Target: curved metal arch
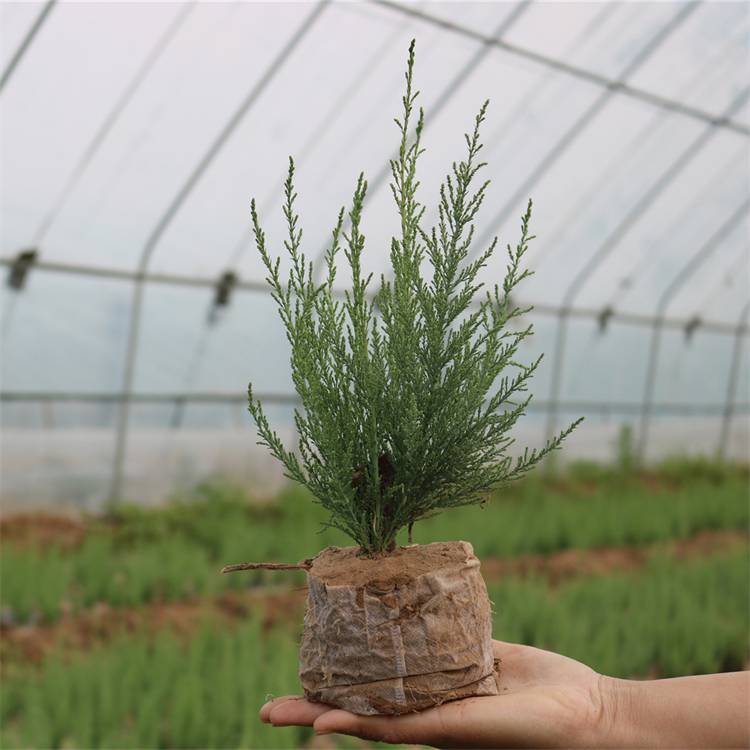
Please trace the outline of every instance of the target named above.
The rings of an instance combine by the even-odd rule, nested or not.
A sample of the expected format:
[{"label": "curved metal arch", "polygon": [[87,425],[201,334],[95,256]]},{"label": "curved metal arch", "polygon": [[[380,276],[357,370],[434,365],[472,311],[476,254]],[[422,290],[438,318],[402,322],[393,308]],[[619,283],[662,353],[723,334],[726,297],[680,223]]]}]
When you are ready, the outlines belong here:
[{"label": "curved metal arch", "polygon": [[[111,195],[131,168],[134,159],[148,141],[148,137],[155,129],[155,124],[169,106],[175,97],[180,95],[184,83],[189,77],[188,69],[180,66],[176,75],[170,76],[165,91],[155,107],[151,107],[143,122],[127,140],[126,148],[113,164],[112,169],[102,185],[101,194],[90,204],[90,213],[97,216],[107,204]],[[227,22],[230,17],[242,7],[244,0],[229,0],[221,6],[223,13],[219,14],[208,23],[201,25],[191,43],[196,47],[210,47],[214,36]]]},{"label": "curved metal arch", "polygon": [[[737,155],[733,155],[731,159],[721,165],[704,184],[703,189],[696,192],[693,198],[680,212],[664,231],[660,232],[654,244],[658,247],[663,244],[668,246],[668,239],[674,235],[675,230],[683,224],[687,218],[695,214],[706,200],[706,195],[715,194],[716,188],[721,182],[725,182],[727,173],[732,167],[736,167],[738,163]],[[626,276],[628,282],[627,286],[618,287],[610,298],[606,306],[612,308],[621,303],[631,289],[635,288],[635,283],[643,270],[653,262],[654,255],[644,254],[631,269]]]},{"label": "curved metal arch", "polygon": [[[363,82],[362,78],[355,76],[332,104],[322,119],[299,149],[295,149],[300,156],[295,156],[295,164],[298,169],[303,166],[309,153],[314,150],[322,136],[340,113],[342,108],[351,98]],[[230,271],[236,272],[240,260],[249,247],[254,245],[252,234],[246,227],[241,236],[238,240],[225,266]],[[361,68],[365,71],[364,80],[376,69],[376,65],[383,57],[388,49],[394,45],[399,38],[397,35],[387,35],[383,41],[373,52]],[[283,194],[283,182],[279,181],[263,201],[258,210],[259,216],[263,217]],[[402,34],[404,29],[398,29]]]},{"label": "curved metal arch", "polygon": [[[551,237],[559,239],[565,236],[565,228],[571,225],[589,205],[592,200],[612,179],[612,175],[617,173],[623,163],[627,163],[640,149],[653,134],[659,129],[660,125],[668,124],[669,120],[660,112],[656,110],[642,128],[635,133],[622,150],[618,154],[616,160],[603,169],[596,179],[580,196],[571,208],[547,233]],[[708,71],[714,74],[713,64],[716,58],[722,58],[726,55],[726,48],[736,44],[736,38],[725,45],[715,59],[699,70],[678,92],[679,97],[700,87],[699,81]],[[549,257],[551,249],[557,246],[550,244],[546,252],[538,252],[533,255],[533,265],[537,270],[544,259]]]},{"label": "curved metal arch", "polygon": [[[668,186],[704,147],[717,132],[715,126],[708,126],[669,166],[660,176],[658,180],[645,192],[605,240],[589,261],[574,278],[563,299],[563,306],[568,308],[591,276],[595,272],[638,221],[653,201],[661,195]],[[738,111],[750,97],[750,85],[735,98],[726,111],[728,116]]]},{"label": "curved metal arch", "polygon": [[[519,2],[512,12],[495,28],[491,35],[476,51],[463,67],[454,75],[444,88],[436,101],[432,106],[430,112],[430,119],[437,118],[456,92],[485,59],[492,49],[492,42],[502,37],[528,9],[530,2]],[[391,160],[398,158],[398,149],[396,149],[372,180],[368,180],[368,194],[373,195],[388,178],[391,173]],[[314,259],[314,270],[318,279],[328,247],[327,241],[320,249]]]},{"label": "curved metal arch", "polygon": [[[548,436],[554,433],[557,417],[554,403],[559,400],[562,378],[567,329],[567,318],[576,298],[587,281],[639,220],[652,202],[660,196],[669,185],[707,144],[717,131],[715,125],[708,125],[678,156],[639,199],[630,210],[615,227],[592,257],[577,273],[568,287],[563,297],[552,357],[552,372],[550,396],[552,407],[548,416],[547,432]],[[744,105],[750,95],[750,85],[737,96],[725,111],[729,117]]]},{"label": "curved metal arch", "polygon": [[38,227],[32,242],[33,247],[40,247],[65,204],[83,176],[117,121],[164,52],[174,38],[184,22],[195,7],[195,2],[190,2],[178,7],[178,11],[154,44],[111,110],[100,124],[62,188],[60,192]]},{"label": "curved metal arch", "polygon": [[607,89],[616,88],[620,94],[639,100],[668,111],[672,111],[699,121],[734,131],[746,137],[750,136],[750,126],[700,109],[672,99],[626,84],[619,84],[615,80],[587,69],[576,66],[555,58],[500,40],[494,40],[482,33],[448,20],[435,17],[410,5],[403,5],[393,0],[367,0],[373,3],[408,16],[414,17],[450,32],[494,46],[508,53],[570,76]]},{"label": "curved metal arch", "polygon": [[[618,7],[612,2],[603,6],[571,43],[570,47],[574,49],[581,40],[586,38],[598,28]],[[548,74],[539,84],[505,119],[497,129],[502,131],[506,123],[512,121],[527,107],[529,103],[546,84],[553,73],[548,70]],[[500,36],[509,30],[533,0],[519,4],[515,11],[508,15],[495,30],[493,36]],[[326,125],[338,110],[340,101],[337,101],[331,109],[330,113],[307,141],[301,150],[303,156],[318,140]],[[483,54],[471,59],[468,64],[469,70],[459,74],[445,90],[443,95],[447,94],[449,98],[456,91],[458,86],[479,63],[483,57]],[[252,241],[247,237],[243,237],[238,241],[228,263],[229,271],[235,271],[240,258]],[[183,403],[175,407],[171,424],[176,428],[181,425],[187,405]],[[205,350],[205,342],[202,338],[196,345],[193,361],[196,369],[200,366],[202,354]],[[268,208],[281,192],[280,187],[273,191],[263,204]],[[382,52],[379,48],[373,56],[374,61],[378,59]],[[349,92],[348,88],[340,99],[346,101]],[[321,256],[319,252],[315,267],[319,269]],[[381,47],[387,48],[394,42],[388,40]],[[189,373],[187,379],[192,381],[194,376]],[[445,102],[440,98],[441,108]],[[384,181],[381,177],[378,186]],[[321,252],[325,254],[325,247]]]},{"label": "curved metal arch", "polygon": [[738,386],[742,347],[748,328],[748,319],[750,315],[750,301],[744,307],[739,317],[735,333],[730,371],[727,386],[727,393],[722,418],[722,423],[717,452],[719,460],[725,461],[732,420],[735,409],[736,394]]},{"label": "curved metal arch", "polygon": [[750,207],[750,198],[746,198],[709,238],[689,260],[672,280],[659,297],[656,308],[656,318],[653,329],[645,379],[638,442],[638,453],[640,460],[645,459],[651,413],[653,405],[656,377],[664,320],[667,308],[675,296],[684,285],[721,246],[721,242],[732,232],[744,217]]},{"label": "curved metal arch", "polygon": [[[528,112],[532,104],[550,81],[555,79],[555,70],[547,69],[545,73],[531,90],[522,97],[518,103],[501,121],[487,138],[488,143],[494,142],[496,134],[505,132],[509,125],[518,121]],[[603,3],[600,10],[589,22],[568,44],[563,53],[564,57],[575,53],[581,44],[591,37],[613,12],[617,11],[620,6],[616,3]]]},{"label": "curved metal arch", "polygon": [[[357,74],[332,105],[299,150],[299,157],[295,157],[295,163],[298,169],[304,164],[306,157],[340,112],[342,105],[350,99],[352,94],[363,81]],[[208,348],[212,327],[215,321],[212,306],[207,314],[202,332],[195,344],[191,358],[185,374],[184,383],[185,391],[194,382]],[[227,273],[237,275],[237,269],[242,256],[253,243],[251,231],[245,229],[235,245],[226,264]],[[375,65],[389,48],[395,44],[398,39],[397,35],[387,35],[383,41],[373,52],[362,68],[365,78],[375,69]],[[184,400],[175,403],[170,421],[171,429],[178,429],[182,426],[189,403]],[[280,181],[265,198],[259,209],[259,214],[262,218],[283,193],[283,185]]]},{"label": "curved metal arch", "polygon": [[[553,71],[548,70],[547,74],[531,92],[526,96],[520,102],[503,120],[499,126],[495,128],[495,132],[503,132],[509,123],[514,122],[517,118],[521,117],[541,90],[542,90],[553,75]],[[602,9],[571,43],[570,48],[574,50],[581,41],[597,29],[617,7],[614,3],[604,5]],[[470,256],[475,257],[484,240],[476,241],[475,250],[470,250]],[[324,254],[325,249],[321,250]]]},{"label": "curved metal arch", "polygon": [[699,315],[701,310],[705,310],[711,306],[715,301],[722,294],[725,287],[730,285],[729,280],[737,275],[743,269],[742,277],[748,282],[748,270],[750,267],[750,248],[743,248],[740,253],[736,254],[731,262],[727,264],[726,270],[722,273],[719,281],[701,300],[700,304],[696,306],[696,315]]},{"label": "curved metal arch", "polygon": [[0,92],[2,92],[11,78],[22,59],[25,55],[56,4],[56,0],[48,0],[34,21],[0,77]]},{"label": "curved metal arch", "polygon": [[117,502],[121,493],[124,463],[127,447],[127,437],[130,409],[129,396],[132,392],[137,358],[144,288],[143,280],[154,252],[159,242],[181,208],[210,165],[253,105],[329,5],[330,0],[320,0],[306,16],[251,89],[208,148],[171,201],[149,236],[142,250],[138,266],[131,307],[123,380],[123,390],[125,397],[120,407],[118,418],[112,481],[110,495],[110,503]]},{"label": "curved metal arch", "polygon": [[552,168],[559,159],[604,109],[611,100],[633,74],[637,72],[661,46],[687,19],[698,8],[698,3],[692,2],[683,5],[680,9],[648,42],[625,68],[611,87],[604,90],[581,114],[556,142],[521,184],[488,223],[486,229],[479,236],[469,257],[476,257],[490,240],[494,233],[517,208],[520,203],[528,199],[530,189]]},{"label": "curved metal arch", "polygon": [[[483,47],[476,53],[443,90],[432,113],[437,115],[462,84],[485,57],[488,47]],[[521,16],[533,0],[527,2],[519,2],[515,9],[499,24],[495,31],[495,35],[503,35]],[[196,345],[192,360],[191,370],[198,370],[207,345],[209,321],[207,320],[203,334]],[[240,240],[235,247],[228,266],[231,271],[235,271],[240,258],[251,242],[249,238]],[[308,140],[308,144],[315,143],[338,109],[338,102],[331,109],[329,114]],[[175,428],[181,426],[184,416],[186,404],[176,405],[170,424]],[[390,171],[388,162],[371,183],[370,192],[376,190],[386,179]],[[314,260],[314,269],[320,269],[322,259],[328,247],[323,246]],[[387,40],[376,52],[372,59],[377,60],[381,52],[381,48],[387,48],[392,42]],[[267,206],[280,192],[280,188],[274,191],[265,202]],[[194,378],[194,372],[189,371],[186,380],[190,383]],[[340,99],[346,100],[351,86],[350,85]],[[604,9],[609,13],[612,5]],[[307,149],[302,148],[303,155]]]}]

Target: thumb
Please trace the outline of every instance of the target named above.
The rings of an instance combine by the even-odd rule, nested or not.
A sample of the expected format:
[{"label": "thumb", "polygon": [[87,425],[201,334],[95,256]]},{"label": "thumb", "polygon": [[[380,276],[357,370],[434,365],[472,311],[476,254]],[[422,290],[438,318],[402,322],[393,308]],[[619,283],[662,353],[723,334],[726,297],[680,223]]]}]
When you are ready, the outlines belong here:
[{"label": "thumb", "polygon": [[338,709],[330,710],[316,719],[313,725],[316,734],[336,733],[356,736],[367,740],[398,744],[427,744],[438,745],[448,739],[442,731],[443,722],[439,714],[440,708],[435,708],[420,712],[396,716],[362,716]]}]

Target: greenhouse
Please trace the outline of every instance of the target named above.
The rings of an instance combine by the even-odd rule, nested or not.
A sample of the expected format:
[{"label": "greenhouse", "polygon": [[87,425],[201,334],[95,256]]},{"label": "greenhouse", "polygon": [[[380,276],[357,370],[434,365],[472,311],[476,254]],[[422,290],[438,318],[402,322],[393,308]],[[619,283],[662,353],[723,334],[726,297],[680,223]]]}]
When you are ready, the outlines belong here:
[{"label": "greenhouse", "polygon": [[[486,570],[518,575],[518,584],[487,578],[491,596],[509,606],[504,637],[562,649],[600,669],[627,676],[725,671],[747,667],[746,611],[717,601],[717,590],[739,605],[747,599],[747,467],[750,448],[750,61],[750,12],[743,2],[436,2],[397,0],[274,2],[47,2],[0,4],[0,220],[1,232],[0,499],[7,524],[0,623],[10,634],[5,659],[24,661],[27,647],[14,628],[87,616],[104,602],[114,623],[119,607],[182,606],[204,596],[224,614],[224,599],[280,581],[267,571],[212,581],[219,566],[251,558],[287,562],[346,541],[333,528],[314,534],[323,517],[262,443],[248,407],[248,383],[287,450],[305,452],[304,401],[251,217],[252,198],[272,257],[289,273],[285,176],[292,156],[303,251],[314,283],[325,287],[333,229],[343,206],[342,236],[348,241],[359,172],[368,180],[361,221],[363,273],[373,277],[370,299],[381,316],[376,286],[394,279],[392,238],[402,232],[395,179],[406,53],[415,39],[414,79],[424,116],[418,176],[424,227],[440,224],[440,182],[464,156],[478,110],[490,99],[482,125],[482,180],[489,180],[466,262],[476,261],[497,236],[497,251],[478,269],[478,284],[502,287],[529,199],[534,199],[526,266],[531,272],[507,298],[520,309],[514,331],[533,325],[533,337],[519,339],[518,359],[537,366],[507,460],[522,460],[522,445],[541,446],[584,416],[556,454],[509,494],[527,499],[524,512],[490,501],[486,518],[504,529],[501,543],[491,542],[478,511],[467,509],[416,525],[417,542],[468,538]],[[267,747],[280,740],[204,695],[205,727],[193,714],[195,696],[183,690],[166,711],[172,724],[158,726],[154,709],[182,668],[178,654],[166,640],[156,643],[166,676],[147,696],[120,697],[128,717],[105,723],[117,710],[98,704],[96,679],[110,684],[153,652],[146,637],[112,646],[106,662],[47,662],[39,693],[21,669],[9,688],[0,741],[6,747]],[[221,642],[210,625],[190,644],[190,679],[195,687],[218,659],[223,679],[254,701],[269,691],[297,692],[294,643],[276,623],[285,600],[275,600]],[[627,631],[593,619],[575,629],[576,611],[641,606],[625,576],[643,571],[644,616]],[[97,708],[90,723],[75,727],[46,706],[57,678]],[[48,519],[39,539],[62,537],[56,573],[28,550],[39,518]],[[339,253],[331,295],[344,306],[353,282],[349,256]],[[527,560],[574,551],[596,556],[598,547],[642,551],[583,562]],[[242,658],[262,666],[252,687],[233,664]],[[674,615],[691,624],[672,638],[660,624]],[[370,455],[376,478],[388,477],[388,455]],[[248,496],[252,528],[249,552],[240,530]],[[279,679],[264,649],[268,637],[278,646]],[[353,493],[368,464],[349,464]],[[278,746],[313,746],[304,731]],[[183,522],[169,509],[196,497]],[[549,600],[545,576],[566,587]],[[675,543],[675,553],[652,555],[652,546]],[[693,655],[689,643],[700,631],[706,647]],[[590,495],[599,510],[590,514],[577,503]],[[109,576],[125,581],[115,594],[107,593]],[[538,623],[568,622],[558,633]]]},{"label": "greenhouse", "polygon": [[587,428],[571,439],[570,452],[604,459],[621,425],[630,424],[644,458],[686,449],[739,457],[747,450],[747,275],[748,157],[747,14],[742,4],[415,4],[375,2],[351,4],[164,4],[146,9],[126,4],[19,4],[4,6],[3,143],[3,449],[4,496],[22,503],[54,498],[96,505],[108,499],[154,497],[217,470],[243,471],[254,448],[244,395],[249,379],[290,425],[294,391],[249,228],[249,199],[256,196],[271,237],[281,242],[283,172],[288,154],[296,156],[307,254],[319,261],[340,205],[346,202],[360,168],[371,182],[365,217],[371,271],[383,271],[393,219],[387,180],[402,49],[414,35],[420,43],[419,73],[426,118],[424,184],[436,183],[461,148],[461,137],[483,96],[490,96],[485,156],[492,183],[479,236],[513,242],[526,198],[534,198],[537,239],[528,261],[535,274],[523,291],[523,303],[534,304],[535,348],[547,354],[534,383],[535,398],[524,428],[542,435],[571,414],[589,416]]}]

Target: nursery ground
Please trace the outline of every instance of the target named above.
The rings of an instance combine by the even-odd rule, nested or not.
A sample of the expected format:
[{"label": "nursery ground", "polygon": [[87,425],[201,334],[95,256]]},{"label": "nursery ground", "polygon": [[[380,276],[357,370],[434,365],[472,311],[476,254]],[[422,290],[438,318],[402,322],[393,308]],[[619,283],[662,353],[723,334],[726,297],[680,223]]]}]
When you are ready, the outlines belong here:
[{"label": "nursery ground", "polygon": [[[294,747],[319,741],[300,729],[271,729],[258,724],[255,711],[266,695],[297,691],[296,645],[305,593],[301,576],[285,573],[217,574],[221,564],[246,560],[297,560],[344,539],[330,529],[316,533],[322,512],[300,493],[291,491],[274,503],[254,504],[241,490],[216,482],[157,511],[124,506],[106,518],[77,518],[40,515],[2,518],[2,702],[2,747]],[[580,464],[561,477],[535,477],[500,493],[487,507],[453,511],[415,526],[416,542],[461,538],[471,540],[481,558],[495,612],[496,637],[557,649],[608,673],[623,676],[669,675],[744,668],[748,659],[748,469],[676,460],[644,474]]]}]

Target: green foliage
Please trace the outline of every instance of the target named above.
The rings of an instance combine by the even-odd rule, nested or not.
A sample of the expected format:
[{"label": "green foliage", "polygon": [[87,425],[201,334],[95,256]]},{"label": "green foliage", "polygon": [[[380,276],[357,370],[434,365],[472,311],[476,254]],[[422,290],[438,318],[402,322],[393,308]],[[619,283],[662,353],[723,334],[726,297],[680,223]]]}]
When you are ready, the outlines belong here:
[{"label": "green foliage", "polygon": [[[0,551],[0,608],[19,622],[58,620],[65,608],[75,612],[101,602],[121,607],[217,594],[229,588],[279,584],[279,572],[253,571],[244,576],[219,576],[216,571],[227,561],[251,558],[285,560],[293,547],[300,557],[313,556],[322,546],[344,544],[344,534],[333,528],[319,529],[325,511],[311,502],[308,492],[294,486],[274,501],[254,505],[237,489],[221,483],[199,487],[195,494],[162,508],[118,507],[110,524],[92,519],[82,545],[69,551],[48,543],[42,548],[21,546],[5,540]],[[685,538],[707,529],[747,529],[750,517],[747,499],[748,470],[726,465],[716,467],[705,462],[672,460],[662,470],[646,475],[623,476],[617,468],[572,465],[565,475],[551,479],[535,473],[503,491],[480,512],[468,507],[430,518],[420,525],[415,538],[420,542],[470,539],[480,558],[551,552],[562,549],[650,543]],[[283,583],[303,585],[302,575],[284,572]]]},{"label": "green foliage", "polygon": [[750,585],[747,574],[748,550],[744,548],[708,559],[687,561],[663,558],[653,558],[643,572],[614,574],[577,579],[552,590],[547,582],[511,578],[489,588],[490,599],[497,605],[493,631],[495,638],[551,649],[580,660],[605,674],[626,678],[653,675],[664,677],[745,669],[749,655],[747,637],[749,624],[747,607]]},{"label": "green foliage", "polygon": [[[187,642],[165,631],[154,638],[142,633],[120,638],[88,653],[55,653],[39,665],[5,668],[0,689],[1,747],[172,748],[305,747],[310,731],[296,728],[275,729],[257,721],[257,710],[268,694],[298,693],[296,632],[279,624],[265,631],[256,619],[232,625],[209,619]],[[604,673],[622,677],[666,676],[743,669],[748,660],[748,549],[688,562],[656,558],[643,571],[580,578],[555,588],[543,580],[510,578],[489,588],[490,598],[495,604],[494,633],[497,638],[549,648],[581,660]]]},{"label": "green foliage", "polygon": [[633,470],[636,464],[637,456],[634,443],[633,430],[631,424],[622,424],[618,433],[616,451],[616,460],[619,467],[623,474],[627,474]]},{"label": "green foliage", "polygon": [[66,654],[58,650],[42,664],[41,669],[17,668],[4,674],[0,718],[5,729],[2,747],[56,748],[63,747],[98,748],[174,748],[301,747],[309,737],[312,730],[297,728],[281,731],[258,722],[257,710],[269,693],[280,695],[297,691],[297,644],[293,634],[281,626],[266,634],[255,618],[230,629],[217,620],[209,620],[185,643],[165,630],[154,639],[143,632],[133,637],[122,637],[90,653]]},{"label": "green foliage", "polygon": [[549,553],[566,549],[583,549],[612,546],[645,545],[675,539],[684,539],[706,530],[729,529],[746,529],[750,520],[750,509],[747,502],[747,479],[739,473],[717,485],[705,481],[688,481],[672,487],[657,477],[623,479],[615,469],[594,483],[568,478],[558,489],[534,477],[522,482],[517,491],[490,504],[481,513],[465,512],[449,517],[440,516],[427,520],[420,528],[419,541],[436,541],[454,538],[471,540],[479,559],[527,553]]},{"label": "green foliage", "polygon": [[[361,262],[366,241],[360,223],[368,184],[361,173],[357,181],[346,234],[342,207],[326,257],[326,278],[320,285],[301,248],[302,234],[295,209],[294,162],[290,157],[284,208],[289,237],[284,243],[292,264],[288,279],[282,282],[279,258],[271,259],[253,200],[252,221],[255,239],[291,348],[292,377],[304,410],[295,410],[299,455],[285,448],[249,387],[249,408],[257,424],[260,440],[284,464],[287,475],[307,487],[330,514],[328,523],[350,536],[369,554],[394,548],[398,531],[442,509],[483,502],[491,489],[523,475],[563,441],[577,422],[539,449],[525,450],[515,460],[507,453],[513,441],[509,433],[528,405],[527,384],[541,360],[525,365],[515,360],[520,345],[532,332],[531,325],[517,329],[517,319],[526,311],[512,305],[511,294],[530,273],[521,266],[530,241],[531,200],[521,223],[521,239],[514,249],[509,244],[505,281],[488,291],[477,277],[497,248],[497,238],[471,261],[475,219],[489,182],[475,183],[481,169],[479,132],[488,106],[485,101],[466,136],[466,159],[453,165],[439,191],[437,225],[426,231],[421,224],[426,209],[418,199],[417,163],[422,151],[423,113],[420,108],[412,136],[416,93],[413,88],[414,41],[409,50],[402,119],[395,120],[400,136],[399,157],[391,162],[391,189],[400,219],[400,236],[390,240],[391,279],[381,276],[379,289],[373,295]],[[340,300],[333,289],[340,251],[351,270],[351,287]]]}]

